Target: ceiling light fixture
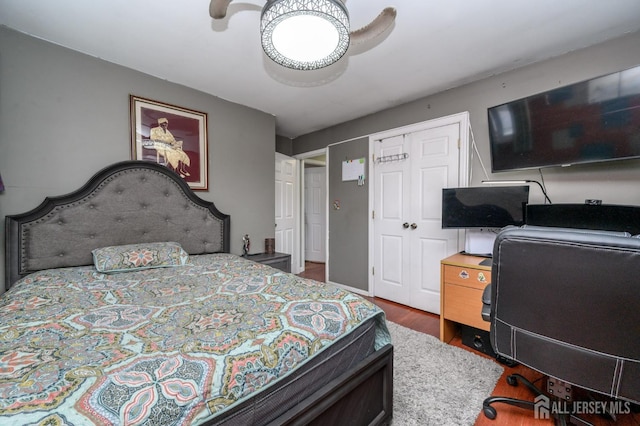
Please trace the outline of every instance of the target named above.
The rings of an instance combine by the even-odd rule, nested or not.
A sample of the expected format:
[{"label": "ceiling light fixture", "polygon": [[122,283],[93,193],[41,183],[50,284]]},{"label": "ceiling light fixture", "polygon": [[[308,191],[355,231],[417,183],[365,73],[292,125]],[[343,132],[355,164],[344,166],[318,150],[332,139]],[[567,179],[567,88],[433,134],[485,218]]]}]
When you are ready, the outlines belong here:
[{"label": "ceiling light fixture", "polygon": [[[393,26],[397,13],[395,8],[387,7],[368,24],[354,31],[350,31],[349,15],[343,0],[267,0],[261,14],[260,31],[263,50],[268,57],[279,65],[296,70],[314,70],[326,67],[340,60],[347,52],[350,46],[362,45],[380,36]],[[210,0],[209,13],[214,20],[225,19],[231,0]]]},{"label": "ceiling light fixture", "polygon": [[285,67],[298,70],[313,70],[323,68],[337,62],[346,52],[349,47],[350,40],[348,11],[341,0],[269,0],[262,10],[261,19],[261,39],[264,52],[275,62]]}]

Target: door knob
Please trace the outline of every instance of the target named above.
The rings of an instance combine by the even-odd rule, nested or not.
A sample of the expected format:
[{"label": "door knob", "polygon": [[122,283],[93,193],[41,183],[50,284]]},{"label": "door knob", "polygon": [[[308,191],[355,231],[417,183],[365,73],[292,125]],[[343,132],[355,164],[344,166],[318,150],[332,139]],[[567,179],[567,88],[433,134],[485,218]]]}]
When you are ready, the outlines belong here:
[{"label": "door knob", "polygon": [[417,224],[415,223],[413,223],[410,225],[412,230],[415,230],[417,228]]},{"label": "door knob", "polygon": [[404,224],[402,225],[404,229],[410,228],[408,227],[410,226],[408,222],[404,222],[406,223],[402,223]]}]

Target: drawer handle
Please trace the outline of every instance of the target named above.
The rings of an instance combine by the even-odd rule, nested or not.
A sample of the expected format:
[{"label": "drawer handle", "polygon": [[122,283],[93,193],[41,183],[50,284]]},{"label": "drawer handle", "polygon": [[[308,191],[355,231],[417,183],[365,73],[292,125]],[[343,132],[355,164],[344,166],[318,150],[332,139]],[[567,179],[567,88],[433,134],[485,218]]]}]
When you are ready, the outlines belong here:
[{"label": "drawer handle", "polygon": [[461,270],[459,274],[459,277],[463,279],[468,279],[469,277],[469,273],[465,270]]}]

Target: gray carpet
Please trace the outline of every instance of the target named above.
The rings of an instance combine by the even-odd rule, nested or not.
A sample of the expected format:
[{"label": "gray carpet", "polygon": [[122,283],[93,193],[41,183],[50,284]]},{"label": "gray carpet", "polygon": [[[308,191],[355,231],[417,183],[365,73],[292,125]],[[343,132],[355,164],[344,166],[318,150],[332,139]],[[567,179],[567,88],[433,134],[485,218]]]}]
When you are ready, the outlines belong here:
[{"label": "gray carpet", "polygon": [[463,349],[442,343],[436,338],[387,321],[394,348],[394,379],[393,426],[417,425],[421,426],[436,425],[473,425],[482,407],[482,401],[490,395],[503,372],[503,367],[492,360],[480,356]]}]

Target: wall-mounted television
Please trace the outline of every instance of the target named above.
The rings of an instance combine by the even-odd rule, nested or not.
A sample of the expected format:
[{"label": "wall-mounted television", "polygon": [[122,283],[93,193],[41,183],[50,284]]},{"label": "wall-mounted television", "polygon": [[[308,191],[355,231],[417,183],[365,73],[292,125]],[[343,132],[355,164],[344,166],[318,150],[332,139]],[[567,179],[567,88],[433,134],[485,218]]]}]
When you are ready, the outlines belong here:
[{"label": "wall-mounted television", "polygon": [[640,66],[559,88],[489,108],[488,117],[492,172],[512,170],[560,166],[640,157]]},{"label": "wall-mounted television", "polygon": [[501,228],[508,225],[524,225],[524,210],[529,198],[529,186],[524,186],[494,186],[480,187],[446,188],[442,189],[442,228]]}]

